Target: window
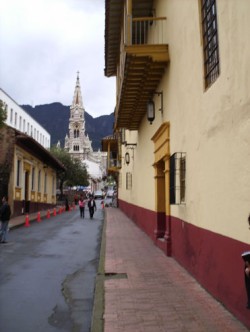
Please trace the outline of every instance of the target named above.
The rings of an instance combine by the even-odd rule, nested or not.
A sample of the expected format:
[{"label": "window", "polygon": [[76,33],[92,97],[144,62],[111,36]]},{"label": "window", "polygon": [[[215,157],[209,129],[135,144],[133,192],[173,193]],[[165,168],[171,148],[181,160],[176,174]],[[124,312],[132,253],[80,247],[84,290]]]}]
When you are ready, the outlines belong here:
[{"label": "window", "polygon": [[16,186],[19,187],[20,187],[21,183],[21,160],[18,159],[17,162],[17,166],[16,181]]},{"label": "window", "polygon": [[17,124],[17,112],[15,112],[14,125],[16,128]]},{"label": "window", "polygon": [[180,152],[173,154],[170,158],[170,204],[181,204],[185,203],[186,183],[186,154],[181,152]]},{"label": "window", "polygon": [[38,192],[41,192],[41,170],[39,170],[38,175]]},{"label": "window", "polygon": [[19,129],[21,132],[22,121],[22,117],[20,115],[19,117]]},{"label": "window", "polygon": [[52,180],[52,195],[56,194],[55,193],[55,178],[53,175]]},{"label": "window", "polygon": [[209,87],[215,81],[219,75],[220,71],[219,60],[219,49],[217,27],[217,19],[216,4],[216,0],[201,0],[202,29],[203,41],[204,65],[205,87]]},{"label": "window", "polygon": [[74,131],[74,138],[79,138],[79,131],[80,130],[76,129]]},{"label": "window", "polygon": [[47,191],[47,173],[45,173],[44,178],[44,192],[46,195]]},{"label": "window", "polygon": [[127,190],[131,190],[132,188],[132,173],[128,172],[126,174],[126,188]]},{"label": "window", "polygon": [[32,182],[31,184],[31,188],[34,192],[35,188],[35,169],[33,166],[32,171],[32,180],[31,178]]},{"label": "window", "polygon": [[13,109],[11,109],[10,112],[10,122],[12,125],[13,119]]},{"label": "window", "polygon": [[79,151],[79,145],[74,145],[73,147],[73,151]]}]

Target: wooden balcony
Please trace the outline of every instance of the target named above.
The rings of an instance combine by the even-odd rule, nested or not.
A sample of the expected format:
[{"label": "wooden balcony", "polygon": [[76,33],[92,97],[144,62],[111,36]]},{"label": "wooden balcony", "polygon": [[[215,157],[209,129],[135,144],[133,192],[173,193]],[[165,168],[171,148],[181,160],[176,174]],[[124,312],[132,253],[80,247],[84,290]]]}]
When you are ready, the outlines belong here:
[{"label": "wooden balcony", "polygon": [[118,172],[121,167],[121,164],[119,155],[119,136],[116,132],[115,134],[106,137],[102,139],[102,151],[107,152],[107,173]]},{"label": "wooden balcony", "polygon": [[151,99],[161,80],[169,60],[168,44],[164,43],[166,18],[162,17],[159,18],[153,17],[133,18],[128,16],[125,25],[125,39],[121,43],[121,51],[120,62],[117,74],[117,100],[115,116],[115,128],[125,128],[131,130],[137,130],[143,117],[145,116],[147,102]]}]

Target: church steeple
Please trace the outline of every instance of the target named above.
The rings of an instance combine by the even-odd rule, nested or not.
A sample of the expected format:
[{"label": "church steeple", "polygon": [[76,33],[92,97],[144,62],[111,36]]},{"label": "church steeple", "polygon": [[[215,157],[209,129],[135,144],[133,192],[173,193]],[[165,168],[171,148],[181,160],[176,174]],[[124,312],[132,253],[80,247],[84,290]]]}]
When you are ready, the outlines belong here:
[{"label": "church steeple", "polygon": [[80,84],[79,76],[79,72],[77,72],[77,77],[74,94],[72,105],[70,107],[69,130],[69,134],[65,138],[65,149],[67,149],[73,158],[77,158],[83,161],[87,158],[89,154],[93,152],[92,146],[88,136],[85,133],[85,120],[84,116],[85,110],[83,105]]},{"label": "church steeple", "polygon": [[72,107],[75,107],[77,104],[78,106],[83,108],[83,105],[81,92],[79,76],[79,70],[77,73],[77,77],[75,89],[74,94],[72,105]]}]

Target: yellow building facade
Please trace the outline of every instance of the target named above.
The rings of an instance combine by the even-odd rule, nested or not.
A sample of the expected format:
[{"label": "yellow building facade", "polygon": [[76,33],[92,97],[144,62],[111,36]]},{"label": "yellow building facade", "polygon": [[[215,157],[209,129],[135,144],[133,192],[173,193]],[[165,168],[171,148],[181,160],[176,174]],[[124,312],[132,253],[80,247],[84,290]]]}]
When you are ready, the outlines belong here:
[{"label": "yellow building facade", "polygon": [[36,141],[32,137],[20,132],[6,125],[0,130],[1,150],[0,164],[1,184],[1,196],[8,195],[12,211],[12,217],[27,213],[31,213],[54,207],[56,203],[57,171],[64,171],[64,166],[55,158],[51,155],[49,151],[43,147]]},{"label": "yellow building facade", "polygon": [[[211,293],[248,326],[250,326],[249,314],[245,307],[246,299],[241,253],[250,247],[250,233],[248,224],[250,188],[250,46],[248,35],[248,18],[250,11],[250,1],[167,0],[133,0],[121,1],[119,5],[113,0],[106,0],[105,43],[105,76],[117,76],[117,93],[115,119],[115,130],[117,138],[117,152],[119,161],[117,168],[119,207],[169,256],[173,256]],[[156,113],[152,117],[152,107]]]}]

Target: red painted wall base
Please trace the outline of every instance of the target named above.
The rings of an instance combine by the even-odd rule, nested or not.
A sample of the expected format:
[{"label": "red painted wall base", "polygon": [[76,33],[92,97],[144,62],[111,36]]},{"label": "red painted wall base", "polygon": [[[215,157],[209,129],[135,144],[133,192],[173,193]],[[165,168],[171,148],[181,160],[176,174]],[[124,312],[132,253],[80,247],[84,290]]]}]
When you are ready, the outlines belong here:
[{"label": "red painted wall base", "polygon": [[244,266],[241,254],[243,251],[250,250],[250,247],[244,243],[198,227],[172,216],[165,220],[171,223],[171,248],[168,248],[166,237],[162,236],[164,226],[159,232],[159,215],[155,212],[136,206],[120,200],[119,205],[120,209],[142,229],[166,255],[170,251],[175,259],[196,278],[199,283],[250,329],[250,312],[246,307],[247,300],[244,282]]}]

